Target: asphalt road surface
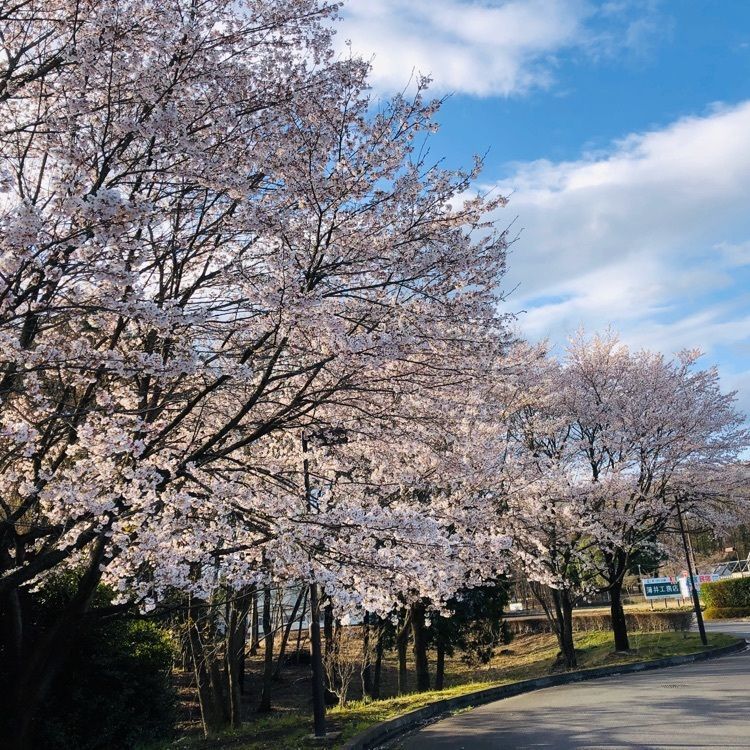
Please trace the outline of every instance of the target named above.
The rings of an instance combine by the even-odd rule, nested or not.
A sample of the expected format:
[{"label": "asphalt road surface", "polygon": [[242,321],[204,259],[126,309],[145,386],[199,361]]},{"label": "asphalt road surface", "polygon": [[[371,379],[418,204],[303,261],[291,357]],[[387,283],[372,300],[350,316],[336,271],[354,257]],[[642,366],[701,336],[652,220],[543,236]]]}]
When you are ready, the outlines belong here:
[{"label": "asphalt road surface", "polygon": [[[580,748],[620,749],[649,748],[750,748],[750,650],[699,663],[629,675],[617,676],[542,690],[485,705],[435,723],[401,740],[396,746],[408,750],[489,750],[536,749],[569,750]],[[710,623],[708,628],[750,639],[750,622]]]}]

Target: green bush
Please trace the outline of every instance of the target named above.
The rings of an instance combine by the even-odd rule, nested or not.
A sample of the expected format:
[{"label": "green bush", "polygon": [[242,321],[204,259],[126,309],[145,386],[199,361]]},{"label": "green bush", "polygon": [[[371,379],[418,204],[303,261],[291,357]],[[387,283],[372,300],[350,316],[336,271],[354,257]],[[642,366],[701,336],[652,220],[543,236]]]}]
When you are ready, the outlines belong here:
[{"label": "green bush", "polygon": [[[626,612],[626,622],[628,631],[651,632],[686,631],[690,629],[693,615],[692,610],[676,609],[675,610]],[[574,615],[573,625],[575,630],[583,631],[600,630],[611,630],[611,618],[609,614],[598,613]]]},{"label": "green bush", "polygon": [[708,610],[721,609],[750,609],[750,577],[743,578],[730,578],[710,583],[706,583],[701,586],[700,594]]},{"label": "green bush", "polygon": [[[151,622],[125,619],[121,616],[109,619],[97,617],[95,613],[85,619],[77,635],[69,658],[52,686],[36,723],[34,746],[51,750],[126,750],[170,735],[174,724],[176,701],[170,678],[174,647],[167,633]],[[59,582],[39,595],[38,605],[42,609],[60,604],[67,594],[68,584]],[[98,605],[105,604],[109,599],[107,591],[100,588],[96,597]]]},{"label": "green bush", "polygon": [[[625,612],[628,631],[653,632],[686,631],[690,629],[693,615],[692,610],[683,609],[676,610],[632,612]],[[599,612],[589,613],[582,612],[573,614],[573,628],[575,632],[607,631],[611,629],[611,617],[609,613]],[[511,632],[516,634],[550,632],[550,625],[545,617],[529,617],[521,618],[511,617],[506,620],[507,626]]]},{"label": "green bush", "polygon": [[718,619],[730,619],[744,617],[750,617],[750,607],[730,607],[724,608],[710,607],[705,610],[704,617],[711,620]]}]

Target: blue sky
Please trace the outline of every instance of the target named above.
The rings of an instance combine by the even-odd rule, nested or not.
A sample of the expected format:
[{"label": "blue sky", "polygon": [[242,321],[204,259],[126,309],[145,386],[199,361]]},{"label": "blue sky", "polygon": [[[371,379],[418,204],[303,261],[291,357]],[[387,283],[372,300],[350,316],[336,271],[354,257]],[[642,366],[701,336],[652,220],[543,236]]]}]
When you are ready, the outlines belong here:
[{"label": "blue sky", "polygon": [[627,343],[671,353],[696,346],[706,351],[705,364],[718,364],[726,389],[737,389],[741,409],[750,414],[750,0],[484,0],[349,0],[338,32],[339,45],[350,39],[354,50],[372,60],[374,93],[382,96],[404,88],[413,71],[433,76],[433,93],[449,96],[440,114],[441,130],[431,141],[431,152],[451,166],[468,165],[474,153],[487,153],[483,185],[510,195],[510,204],[496,216],[501,227],[511,222],[522,231],[512,250],[505,287],[514,289],[507,308],[519,313],[519,330],[530,339],[548,338],[558,346],[581,325],[591,332],[612,325]]}]

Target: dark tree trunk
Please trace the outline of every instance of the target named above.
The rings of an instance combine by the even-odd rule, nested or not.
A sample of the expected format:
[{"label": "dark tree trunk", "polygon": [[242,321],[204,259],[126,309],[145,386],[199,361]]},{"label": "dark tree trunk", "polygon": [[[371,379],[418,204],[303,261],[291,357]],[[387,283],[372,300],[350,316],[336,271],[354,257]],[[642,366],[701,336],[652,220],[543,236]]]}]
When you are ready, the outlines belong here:
[{"label": "dark tree trunk", "polygon": [[206,636],[210,628],[207,622],[207,609],[206,604],[192,598],[188,608],[188,618],[189,638],[193,668],[195,676],[204,733],[207,738],[213,736],[224,730],[227,726],[226,714],[220,692],[220,686],[215,683],[220,677],[211,648],[206,648],[205,641],[212,639]]},{"label": "dark tree trunk", "polygon": [[430,689],[430,680],[428,654],[428,638],[427,629],[425,624],[426,606],[420,602],[412,606],[412,615],[411,619],[413,640],[413,650],[415,661],[415,666],[417,689],[420,693]]},{"label": "dark tree trunk", "polygon": [[397,642],[398,672],[397,690],[399,695],[407,694],[408,690],[407,650],[408,643],[407,639],[402,639]]},{"label": "dark tree trunk", "polygon": [[577,658],[575,652],[573,636],[573,600],[569,590],[558,590],[542,584],[531,582],[530,588],[535,597],[542,607],[550,624],[551,630],[555,633],[560,651],[558,659],[566,668],[574,668],[577,664]]},{"label": "dark tree trunk", "polygon": [[333,608],[329,603],[324,609],[324,627],[325,649],[325,653],[326,655],[330,654],[334,647],[334,625]]},{"label": "dark tree trunk", "polygon": [[235,599],[230,602],[227,635],[226,660],[227,688],[229,715],[231,725],[236,728],[240,727],[242,722],[241,696],[244,691],[244,668],[248,610],[251,603],[250,594],[244,589],[238,592]]},{"label": "dark tree trunk", "polygon": [[368,612],[365,612],[362,625],[363,637],[363,667],[361,672],[362,688],[363,697],[372,697],[372,672],[370,642],[370,616]]},{"label": "dark tree trunk", "polygon": [[381,679],[382,671],[383,642],[382,631],[382,627],[378,627],[377,640],[375,648],[375,657],[374,662],[371,696],[374,700],[380,698]]},{"label": "dark tree trunk", "polygon": [[435,685],[435,690],[442,690],[444,687],[445,661],[445,646],[442,638],[438,638],[436,646],[436,662]]},{"label": "dark tree trunk", "polygon": [[611,621],[614,638],[615,651],[628,651],[630,650],[626,619],[622,602],[622,579],[618,578],[610,584],[609,588],[611,599],[610,610],[611,608]]},{"label": "dark tree trunk", "polygon": [[271,701],[271,691],[273,675],[274,660],[273,656],[274,634],[272,623],[272,599],[270,586],[266,586],[264,590],[263,601],[263,614],[262,619],[264,639],[264,664],[262,680],[262,689],[260,702],[258,708],[259,713],[269,712],[272,710]]},{"label": "dark tree trunk", "polygon": [[251,621],[250,632],[250,645],[249,652],[251,656],[255,656],[258,652],[260,641],[259,616],[258,594],[255,590],[252,595]]},{"label": "dark tree trunk", "polygon": [[560,649],[560,661],[568,670],[577,667],[577,660],[574,643],[573,632],[573,604],[568,590],[552,589],[556,615],[555,631]]},{"label": "dark tree trunk", "polygon": [[398,660],[398,684],[397,688],[400,695],[407,693],[408,689],[407,683],[408,679],[407,664],[407,648],[408,644],[411,613],[408,613],[400,629],[396,635],[396,645]]},{"label": "dark tree trunk", "polygon": [[[301,590],[299,593],[282,634],[276,665],[273,676],[276,681],[279,678],[286,650],[287,643],[290,635],[291,630],[297,618],[297,613],[302,602],[305,592]],[[283,620],[283,608],[282,610],[282,622]]]},{"label": "dark tree trunk", "polygon": [[231,606],[229,613],[225,660],[229,715],[231,726],[235,728],[240,727],[242,722],[241,711],[241,699],[240,674],[243,646],[243,640],[239,632],[241,616],[235,606]]},{"label": "dark tree trunk", "polygon": [[241,652],[239,657],[238,670],[239,671],[238,675],[239,691],[241,696],[246,695],[246,649],[247,631],[248,621],[246,615],[242,623],[242,633],[241,637],[242,641]]},{"label": "dark tree trunk", "polygon": [[314,733],[316,737],[324,737],[326,733],[325,708],[325,676],[323,664],[323,654],[320,629],[320,610],[317,584],[313,583],[309,586],[310,610],[310,638],[311,660],[312,692],[313,705]]},{"label": "dark tree trunk", "polygon": [[[326,655],[334,659],[338,659],[338,654],[340,653],[341,641],[341,620],[337,619],[332,619],[331,638],[326,645]],[[339,704],[339,699],[334,689],[340,686],[339,679],[336,671],[334,668],[332,677],[335,682],[332,686],[327,680],[326,685],[326,691],[325,695],[326,705],[331,706],[335,706]],[[330,641],[330,651],[328,647]],[[331,615],[333,611],[331,606]]]},{"label": "dark tree trunk", "polygon": [[192,671],[193,669],[192,652],[190,640],[189,626],[180,630],[179,639],[180,637],[180,665],[183,671]]},{"label": "dark tree trunk", "polygon": [[[311,582],[309,587],[310,609],[310,644],[314,733],[315,737],[325,737],[326,733],[325,706],[325,678],[320,630],[320,593],[317,583]],[[301,436],[301,443],[304,456],[303,463],[303,470],[305,490],[305,499],[308,510],[312,510],[313,506],[309,467],[309,461],[307,456],[308,444],[303,430]]]},{"label": "dark tree trunk", "polygon": [[221,719],[224,726],[230,726],[230,704],[228,692],[228,684],[225,673],[222,671],[220,661],[215,655],[216,637],[212,631],[211,650],[214,652],[208,662],[211,678],[211,687],[215,695],[215,699],[219,706],[221,711]]},{"label": "dark tree trunk", "polygon": [[297,663],[299,663],[301,654],[301,640],[304,620],[307,612],[307,598],[310,590],[306,588],[305,590],[297,633],[296,646],[296,651]]}]

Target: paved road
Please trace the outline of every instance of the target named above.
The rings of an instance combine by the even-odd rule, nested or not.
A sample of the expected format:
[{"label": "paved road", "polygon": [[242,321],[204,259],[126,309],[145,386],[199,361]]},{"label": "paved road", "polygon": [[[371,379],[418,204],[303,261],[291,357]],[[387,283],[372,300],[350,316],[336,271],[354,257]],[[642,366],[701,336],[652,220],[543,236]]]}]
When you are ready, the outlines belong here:
[{"label": "paved road", "polygon": [[[750,651],[705,662],[643,673],[619,676],[542,690],[489,704],[438,722],[402,740],[398,747],[408,750],[491,750],[532,749],[571,750],[579,748],[619,749],[750,748]],[[709,624],[709,629],[732,633],[750,639],[750,622]]]}]

